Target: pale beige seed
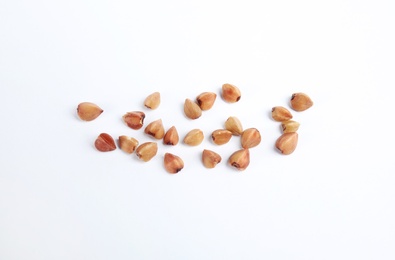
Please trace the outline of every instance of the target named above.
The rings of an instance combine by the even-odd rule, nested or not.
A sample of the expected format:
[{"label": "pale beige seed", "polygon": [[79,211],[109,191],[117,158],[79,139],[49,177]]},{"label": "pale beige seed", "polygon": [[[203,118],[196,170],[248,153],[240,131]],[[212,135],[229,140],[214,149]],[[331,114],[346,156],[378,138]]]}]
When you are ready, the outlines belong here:
[{"label": "pale beige seed", "polygon": [[281,128],[283,133],[286,133],[295,132],[299,129],[300,123],[292,120],[288,120],[281,123]]},{"label": "pale beige seed", "polygon": [[237,117],[233,116],[232,116],[228,118],[225,123],[225,129],[231,131],[233,135],[238,136],[242,134],[243,130],[243,129],[242,125],[240,121]]},{"label": "pale beige seed", "polygon": [[165,130],[161,118],[150,123],[145,127],[144,132],[149,135],[153,137],[158,140],[163,138],[165,133]]},{"label": "pale beige seed", "polygon": [[214,131],[213,131],[211,135],[212,140],[215,144],[220,145],[222,145],[228,143],[232,136],[232,132],[228,130],[224,129],[218,129]]},{"label": "pale beige seed", "polygon": [[190,99],[185,99],[184,108],[184,112],[187,117],[191,119],[195,119],[199,118],[202,114],[202,111],[198,104],[194,102]]},{"label": "pale beige seed", "polygon": [[204,111],[211,109],[216,99],[216,94],[212,92],[204,92],[197,96],[196,101],[200,108]]},{"label": "pale beige seed", "polygon": [[133,153],[138,145],[139,144],[138,140],[132,137],[124,135],[120,135],[118,140],[119,144],[119,147],[125,152],[129,154]]},{"label": "pale beige seed", "polygon": [[150,161],[157,153],[158,149],[157,143],[155,142],[145,142],[137,147],[135,152],[138,158],[143,161],[146,162]]},{"label": "pale beige seed", "polygon": [[164,158],[164,166],[167,172],[170,173],[174,174],[179,172],[180,171],[184,168],[184,163],[182,159],[178,156],[170,153],[165,153]]},{"label": "pale beige seed", "polygon": [[252,148],[260,144],[261,140],[261,136],[259,130],[255,128],[249,128],[245,130],[244,130],[242,134],[240,139],[241,141],[241,146],[244,148]]},{"label": "pale beige seed", "polygon": [[285,133],[280,136],[277,140],[275,144],[276,147],[282,154],[287,155],[293,153],[296,148],[298,140],[298,136],[297,132],[291,132],[289,133]]},{"label": "pale beige seed", "polygon": [[148,108],[153,110],[159,107],[161,101],[160,94],[159,92],[155,92],[146,97],[146,99],[144,101],[144,106]]},{"label": "pale beige seed", "polygon": [[103,110],[97,105],[93,103],[89,102],[81,102],[77,107],[77,114],[80,119],[84,121],[91,121],[95,119],[102,114]]},{"label": "pale beige seed", "polygon": [[198,129],[194,129],[190,131],[186,134],[186,135],[183,140],[184,143],[190,146],[196,146],[202,143],[203,139],[204,139],[204,135],[202,131],[203,130]]},{"label": "pale beige seed", "polygon": [[178,132],[175,126],[172,126],[165,134],[163,138],[163,144],[168,145],[177,145],[179,141],[179,137]]},{"label": "pale beige seed", "polygon": [[228,83],[226,83],[222,85],[222,97],[226,102],[230,103],[234,103],[239,101],[241,97],[241,93],[238,87]]},{"label": "pale beige seed", "polygon": [[290,104],[291,108],[292,108],[296,111],[304,111],[313,106],[313,102],[309,96],[307,94],[303,93],[293,93],[291,97]]},{"label": "pale beige seed", "polygon": [[221,162],[222,158],[221,157],[218,153],[215,152],[210,150],[204,149],[202,153],[202,159],[203,165],[207,168],[214,168],[217,164]]},{"label": "pale beige seed", "polygon": [[235,152],[229,157],[228,162],[229,165],[241,171],[245,170],[249,165],[250,161],[250,154],[248,149],[242,149]]},{"label": "pale beige seed", "polygon": [[116,145],[114,140],[109,134],[105,133],[101,133],[96,139],[94,144],[97,150],[102,152],[106,152],[115,150],[116,149]]},{"label": "pale beige seed", "polygon": [[284,107],[280,106],[276,106],[272,108],[272,118],[276,121],[281,122],[289,120],[293,117],[290,111]]},{"label": "pale beige seed", "polygon": [[145,117],[145,113],[140,111],[134,111],[132,112],[128,112],[124,115],[123,116],[123,120],[127,126],[135,130],[137,130],[141,128],[143,126]]}]

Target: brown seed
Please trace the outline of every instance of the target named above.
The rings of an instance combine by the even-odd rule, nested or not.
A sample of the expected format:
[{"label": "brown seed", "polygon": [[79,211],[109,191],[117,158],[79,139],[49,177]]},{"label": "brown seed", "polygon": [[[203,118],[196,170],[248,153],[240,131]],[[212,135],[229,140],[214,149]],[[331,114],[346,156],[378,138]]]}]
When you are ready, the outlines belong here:
[{"label": "brown seed", "polygon": [[293,117],[290,111],[284,107],[280,106],[276,106],[272,108],[272,118],[276,121],[280,122],[289,120]]},{"label": "brown seed", "polygon": [[245,170],[248,166],[250,162],[250,154],[248,149],[242,149],[235,152],[229,157],[228,164],[236,169],[241,171]]},{"label": "brown seed", "polygon": [[179,156],[169,153],[165,153],[164,158],[164,166],[167,172],[170,173],[174,174],[177,173],[182,170],[184,166],[184,162],[183,161]]},{"label": "brown seed", "polygon": [[255,128],[251,128],[244,130],[242,134],[240,139],[241,141],[241,146],[244,148],[251,148],[256,146],[260,144],[261,140],[261,136],[259,131]]},{"label": "brown seed", "polygon": [[289,133],[285,133],[280,136],[277,140],[275,144],[276,147],[282,154],[287,155],[291,154],[296,148],[298,140],[298,136],[297,132],[291,132]]},{"label": "brown seed", "polygon": [[292,120],[288,120],[281,123],[281,128],[283,132],[284,133],[295,132],[299,129],[300,123]]},{"label": "brown seed", "polygon": [[150,123],[145,127],[144,132],[144,133],[149,135],[153,137],[158,140],[163,138],[165,133],[164,127],[161,118]]},{"label": "brown seed", "polygon": [[199,129],[194,129],[190,131],[186,134],[186,135],[183,140],[184,143],[191,146],[196,146],[202,143],[204,136],[203,132]]},{"label": "brown seed", "polygon": [[231,116],[226,120],[225,125],[226,130],[227,130],[231,131],[233,135],[238,136],[242,134],[243,130],[243,129],[242,125],[240,121],[237,117],[233,116]]},{"label": "brown seed", "polygon": [[143,125],[145,117],[145,116],[144,112],[138,111],[134,111],[132,112],[128,112],[123,116],[123,120],[126,124],[129,127],[135,130],[136,130],[140,129]]},{"label": "brown seed", "polygon": [[184,105],[184,112],[187,117],[191,119],[195,119],[199,118],[202,114],[202,111],[198,104],[189,99],[186,99]]},{"label": "brown seed", "polygon": [[137,147],[136,152],[135,152],[138,158],[143,161],[146,162],[150,160],[157,154],[158,148],[157,143],[155,142],[146,142]]},{"label": "brown seed", "polygon": [[222,145],[226,143],[228,143],[232,136],[232,132],[228,130],[224,129],[220,129],[213,131],[211,135],[213,142],[218,145]]},{"label": "brown seed", "polygon": [[303,93],[293,93],[290,102],[290,106],[296,111],[302,111],[306,110],[312,106],[313,106],[313,102],[309,96],[307,94]]},{"label": "brown seed", "polygon": [[130,154],[134,152],[139,143],[138,140],[132,137],[127,136],[123,135],[121,135],[118,140],[119,144],[119,147],[125,152]]},{"label": "brown seed", "polygon": [[161,99],[160,98],[160,94],[159,92],[155,92],[146,97],[146,98],[144,102],[144,106],[150,109],[156,109],[160,104]]},{"label": "brown seed", "polygon": [[91,121],[97,118],[103,111],[99,106],[93,103],[89,102],[83,102],[79,104],[77,108],[77,113],[80,119],[84,121]]},{"label": "brown seed", "polygon": [[106,152],[115,150],[116,148],[115,142],[114,140],[109,134],[105,133],[101,133],[96,139],[94,144],[97,150],[102,152]]},{"label": "brown seed", "polygon": [[216,99],[216,94],[212,92],[204,92],[199,95],[198,95],[196,99],[197,103],[201,109],[201,110],[205,111],[211,109]]},{"label": "brown seed", "polygon": [[239,101],[241,97],[241,93],[239,89],[235,86],[227,83],[222,85],[222,97],[225,101],[230,103],[234,103]]},{"label": "brown seed", "polygon": [[203,165],[207,168],[214,168],[217,164],[221,162],[222,159],[220,155],[210,150],[204,149],[202,153],[202,159]]},{"label": "brown seed", "polygon": [[176,126],[172,126],[165,134],[163,138],[163,143],[166,145],[177,145],[179,141],[179,136],[176,128],[174,127]]}]

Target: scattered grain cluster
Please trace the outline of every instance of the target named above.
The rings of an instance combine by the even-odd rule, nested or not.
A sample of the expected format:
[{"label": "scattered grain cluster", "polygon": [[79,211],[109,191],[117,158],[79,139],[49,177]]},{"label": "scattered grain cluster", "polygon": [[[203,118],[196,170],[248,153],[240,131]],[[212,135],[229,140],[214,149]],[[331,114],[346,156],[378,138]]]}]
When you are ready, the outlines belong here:
[{"label": "scattered grain cluster", "polygon": [[[243,129],[242,123],[237,117],[231,116],[225,121],[223,129],[216,129],[211,134],[211,138],[214,144],[219,145],[224,145],[229,142],[233,136],[238,136],[240,140],[240,149],[232,153],[226,162],[229,166],[241,171],[246,169],[250,163],[250,149],[259,145],[261,141],[261,134],[257,128],[253,128]],[[131,136],[122,135],[118,137],[118,147],[126,153],[131,154],[135,153],[138,158],[143,162],[147,162],[157,155],[158,151],[158,143],[161,139],[164,145],[176,146],[180,140],[178,132],[175,126],[171,126],[166,132],[161,119],[158,119],[144,126],[144,133],[153,137],[156,141],[145,142],[140,144],[138,140]],[[292,114],[287,108],[280,106],[272,107],[272,117],[274,121],[280,122],[283,133],[276,141],[275,146],[281,154],[287,155],[292,153],[296,148],[298,140],[298,136],[297,131],[300,124],[292,119]],[[203,92],[193,100],[187,98],[184,102],[184,115],[190,119],[195,120],[202,116],[202,112],[212,108],[217,98],[217,94],[213,92]],[[98,117],[103,113],[103,109],[91,102],[81,102],[77,108],[77,113],[80,119],[84,121],[92,121]],[[124,114],[122,118],[125,125],[134,130],[140,130],[144,125],[145,113],[141,111],[131,111]],[[169,173],[176,173],[180,171],[184,168],[184,162],[180,156],[170,153],[165,153],[163,163],[165,170]],[[96,139],[94,144],[97,150],[103,152],[114,151],[117,147],[116,143],[113,137],[107,133],[100,133]],[[309,96],[303,93],[295,93],[291,96],[290,103],[291,108],[296,111],[303,111],[311,107],[313,103]],[[239,88],[231,84],[222,84],[221,97],[226,103],[233,103],[238,102],[241,98],[241,92]],[[223,160],[217,152],[203,148],[201,155],[201,162],[208,169],[213,168]],[[189,146],[197,146],[201,144],[205,138],[202,129],[192,129],[182,138],[182,142]],[[149,109],[157,109],[160,105],[161,101],[161,97],[159,92],[154,92],[146,97],[143,105]]]}]

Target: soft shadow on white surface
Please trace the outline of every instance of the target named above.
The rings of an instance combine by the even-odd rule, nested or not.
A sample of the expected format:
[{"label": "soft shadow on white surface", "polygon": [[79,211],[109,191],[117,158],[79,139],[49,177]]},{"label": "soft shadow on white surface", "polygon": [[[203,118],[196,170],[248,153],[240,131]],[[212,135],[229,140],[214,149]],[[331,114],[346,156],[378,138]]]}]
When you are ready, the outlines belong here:
[{"label": "soft shadow on white surface", "polygon": [[[305,259],[394,259],[393,243],[395,239],[394,176],[395,167],[391,157],[395,138],[390,134],[391,94],[395,56],[393,45],[394,4],[389,1],[334,1],[326,3],[314,1],[242,1],[202,1],[189,3],[182,1],[106,1],[77,1],[59,2],[41,1],[10,1],[0,4],[0,62],[1,110],[3,140],[0,161],[0,259]],[[144,163],[118,149],[109,153],[99,153],[92,144],[99,133],[107,132],[115,138],[123,134],[134,136],[141,142],[153,140],[142,132],[129,129],[122,123],[122,114],[139,109],[147,114],[146,124],[161,117],[166,129],[176,125],[181,139],[192,128],[202,128],[206,137],[201,146],[189,147],[181,143],[173,148],[159,144],[159,154],[149,162]],[[224,146],[216,146],[209,141],[211,131],[221,128],[228,116],[238,116],[245,128],[257,127],[262,135],[261,145],[251,149],[251,162],[246,171],[238,172],[228,166],[225,161],[239,145],[237,137]],[[279,125],[268,116],[271,108],[278,105],[288,107],[291,94],[300,91],[308,93],[314,101],[314,107],[304,112],[292,112],[296,121],[301,122],[298,147],[292,155],[282,156],[274,148],[274,142],[280,134]],[[214,107],[194,121],[185,118],[182,109],[185,98],[193,99],[204,90],[218,93]],[[104,109],[103,114],[93,122],[82,122],[76,115],[76,106],[83,101],[95,102]],[[218,94],[222,83],[233,83],[241,89],[243,98],[236,104],[225,103]],[[167,174],[163,166],[164,152],[179,154],[185,162],[185,168],[176,175]],[[205,169],[200,160],[201,151],[206,148],[218,151],[224,160],[214,169]],[[143,99],[156,90],[162,94],[162,102],[158,110],[150,111],[142,106]]]}]

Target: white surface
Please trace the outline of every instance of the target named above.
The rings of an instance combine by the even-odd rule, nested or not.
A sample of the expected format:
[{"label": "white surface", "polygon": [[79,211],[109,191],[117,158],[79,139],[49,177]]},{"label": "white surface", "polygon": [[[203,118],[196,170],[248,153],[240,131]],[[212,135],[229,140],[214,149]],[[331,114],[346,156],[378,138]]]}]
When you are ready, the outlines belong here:
[{"label": "white surface", "polygon": [[[0,259],[304,259],[395,259],[395,188],[394,142],[392,114],[395,60],[394,16],[395,6],[393,1],[130,1],[4,1],[0,1],[0,72],[2,133],[0,187]],[[161,117],[166,128],[176,124],[181,137],[192,128],[201,128],[208,138],[199,147],[164,147],[160,143],[158,155],[151,162],[143,163],[119,150],[109,153],[98,153],[92,145],[99,132],[107,132],[116,137],[122,134],[134,135],[141,142],[151,140],[140,131],[133,131],[123,124],[121,118],[124,112],[142,109],[147,114],[146,123]],[[217,147],[208,141],[209,132],[222,127],[225,119],[231,115],[238,116],[245,127],[258,127],[263,137],[261,145],[251,150],[251,164],[245,172],[237,172],[226,165],[227,156],[239,146],[237,137],[225,146]],[[280,133],[278,124],[269,118],[271,107],[278,105],[286,106],[291,93],[299,91],[308,93],[316,103],[311,109],[302,113],[292,112],[300,124],[298,149],[290,156],[281,156],[272,147]],[[238,104],[227,104],[219,97],[213,108],[196,121],[186,120],[181,109],[185,98],[194,98],[203,91],[218,91],[225,81],[237,85],[243,93]],[[105,111],[96,121],[85,123],[76,118],[76,106],[83,101],[96,102]],[[181,155],[186,167],[177,175],[166,174],[162,164],[163,154],[168,151]],[[205,148],[214,149],[222,155],[224,161],[212,170],[205,169],[200,162],[200,151]],[[148,111],[142,107],[143,98],[156,90],[162,93],[162,104],[156,111]]]}]

